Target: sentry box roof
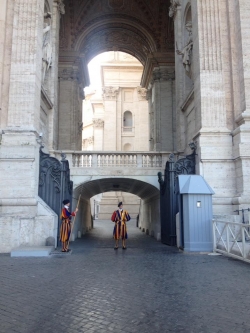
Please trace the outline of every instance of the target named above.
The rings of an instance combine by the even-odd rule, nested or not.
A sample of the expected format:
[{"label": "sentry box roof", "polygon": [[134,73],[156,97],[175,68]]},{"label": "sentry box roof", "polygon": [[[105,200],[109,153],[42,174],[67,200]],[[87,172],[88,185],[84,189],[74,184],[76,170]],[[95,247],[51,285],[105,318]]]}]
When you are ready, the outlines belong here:
[{"label": "sentry box roof", "polygon": [[215,193],[202,176],[198,175],[179,175],[178,177],[179,189],[179,193],[182,194],[213,194]]}]

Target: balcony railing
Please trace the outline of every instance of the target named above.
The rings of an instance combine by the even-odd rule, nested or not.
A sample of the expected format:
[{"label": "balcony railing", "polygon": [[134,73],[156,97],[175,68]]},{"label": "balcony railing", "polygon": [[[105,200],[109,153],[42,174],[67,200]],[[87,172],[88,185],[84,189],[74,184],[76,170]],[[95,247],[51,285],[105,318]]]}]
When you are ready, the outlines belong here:
[{"label": "balcony railing", "polygon": [[84,167],[88,168],[93,167],[132,167],[136,168],[138,167],[147,168],[162,167],[162,154],[158,153],[146,153],[142,154],[134,153],[107,153],[101,152],[103,153],[95,153],[83,152],[79,153],[72,153],[72,167]]},{"label": "balcony railing", "polygon": [[[102,151],[63,151],[66,155],[67,160],[69,161],[70,167],[77,168],[108,168],[119,167],[142,168],[152,168],[163,169],[168,158],[170,153],[168,152],[117,152],[110,151],[106,152]],[[56,158],[61,159],[61,152],[57,151],[51,151],[52,156],[55,156]]]}]

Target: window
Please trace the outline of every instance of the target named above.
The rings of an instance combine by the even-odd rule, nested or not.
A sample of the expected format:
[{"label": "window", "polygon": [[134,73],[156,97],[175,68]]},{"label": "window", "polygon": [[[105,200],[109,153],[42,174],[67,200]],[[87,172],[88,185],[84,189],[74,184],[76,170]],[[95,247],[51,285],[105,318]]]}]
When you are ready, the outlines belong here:
[{"label": "window", "polygon": [[131,111],[125,111],[123,115],[123,131],[126,132],[132,132],[133,128],[133,116]]}]

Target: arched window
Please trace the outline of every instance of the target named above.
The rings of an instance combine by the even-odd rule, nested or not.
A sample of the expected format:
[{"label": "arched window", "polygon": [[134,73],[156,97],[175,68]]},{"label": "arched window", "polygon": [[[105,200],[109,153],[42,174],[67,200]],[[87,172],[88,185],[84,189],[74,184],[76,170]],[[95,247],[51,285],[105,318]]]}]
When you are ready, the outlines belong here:
[{"label": "arched window", "polygon": [[123,131],[128,132],[132,132],[133,124],[133,116],[131,111],[125,111],[123,115]]}]

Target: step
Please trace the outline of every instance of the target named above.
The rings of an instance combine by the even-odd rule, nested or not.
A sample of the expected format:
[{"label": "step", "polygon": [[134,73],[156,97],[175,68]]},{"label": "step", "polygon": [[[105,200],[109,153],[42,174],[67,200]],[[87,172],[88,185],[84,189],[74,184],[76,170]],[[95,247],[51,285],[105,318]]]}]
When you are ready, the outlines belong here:
[{"label": "step", "polygon": [[52,246],[21,246],[11,250],[11,254],[10,252],[11,257],[48,257],[50,254],[54,249],[54,247]]}]

